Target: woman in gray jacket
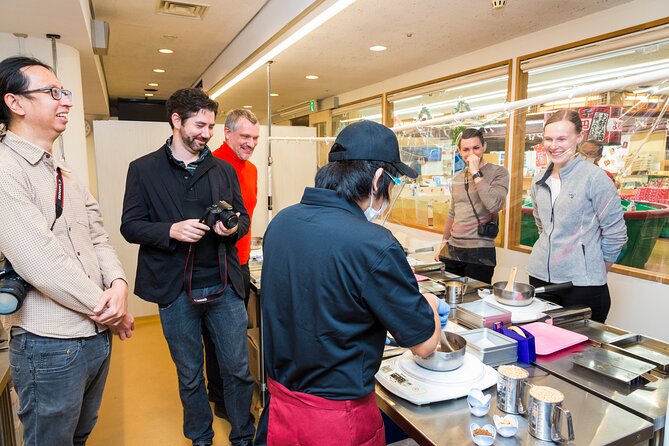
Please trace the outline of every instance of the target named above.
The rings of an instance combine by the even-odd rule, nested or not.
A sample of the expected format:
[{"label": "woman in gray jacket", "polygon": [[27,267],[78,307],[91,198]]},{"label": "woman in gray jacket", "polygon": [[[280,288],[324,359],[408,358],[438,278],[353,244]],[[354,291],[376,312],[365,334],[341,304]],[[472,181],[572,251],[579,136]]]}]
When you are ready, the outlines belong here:
[{"label": "woman in gray jacket", "polygon": [[577,156],[577,148],[582,139],[582,123],[577,112],[572,110],[559,110],[544,123],[543,144],[551,162],[545,172],[541,172],[533,179],[531,193],[534,215],[539,232],[539,239],[535,244],[529,259],[528,271],[531,284],[536,287],[552,283],[573,282],[573,288],[541,296],[564,307],[583,303],[592,309],[592,319],[599,322],[605,322],[611,304],[606,275],[627,241],[626,228],[623,217],[621,202],[613,183],[601,169]]}]

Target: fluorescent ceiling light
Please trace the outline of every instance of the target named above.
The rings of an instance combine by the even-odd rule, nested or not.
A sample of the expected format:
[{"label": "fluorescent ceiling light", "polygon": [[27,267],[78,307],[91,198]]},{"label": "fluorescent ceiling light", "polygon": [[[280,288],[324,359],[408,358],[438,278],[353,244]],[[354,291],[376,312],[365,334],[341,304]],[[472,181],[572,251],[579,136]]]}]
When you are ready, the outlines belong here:
[{"label": "fluorescent ceiling light", "polygon": [[270,96],[273,97],[277,97],[280,95],[277,93],[270,93]]},{"label": "fluorescent ceiling light", "polygon": [[148,86],[154,87],[158,87],[160,85],[157,83],[148,83]]},{"label": "fluorescent ceiling light", "polygon": [[152,70],[154,71],[152,72],[159,73],[165,73],[165,70],[163,69],[157,68]]},{"label": "fluorescent ceiling light", "polygon": [[158,52],[165,54],[170,54],[174,53],[174,51],[170,49],[162,48],[164,49],[159,49]]},{"label": "fluorescent ceiling light", "polygon": [[255,62],[214,92],[210,97],[214,100],[223,93],[231,88],[257,69],[278,55],[343,10],[355,2],[355,0],[338,0],[336,3],[324,11],[295,32],[269,51]]},{"label": "fluorescent ceiling light", "polygon": [[305,78],[311,80],[319,79],[319,76],[317,75],[306,75]]},{"label": "fluorescent ceiling light", "polygon": [[583,74],[565,77],[542,82],[532,83],[528,86],[528,91],[533,93],[551,89],[556,89],[562,87],[571,88],[577,85],[581,85],[635,75],[655,70],[661,70],[669,67],[669,59],[662,60],[614,68],[591,73],[585,75]]},{"label": "fluorescent ceiling light", "polygon": [[376,52],[384,51],[388,48],[382,45],[374,45],[369,48],[369,50]]},{"label": "fluorescent ceiling light", "polygon": [[244,105],[243,108],[248,109],[250,109],[254,107],[250,105],[249,105]]},{"label": "fluorescent ceiling light", "polygon": [[147,97],[151,97],[155,95],[152,93],[145,93],[144,96]]}]

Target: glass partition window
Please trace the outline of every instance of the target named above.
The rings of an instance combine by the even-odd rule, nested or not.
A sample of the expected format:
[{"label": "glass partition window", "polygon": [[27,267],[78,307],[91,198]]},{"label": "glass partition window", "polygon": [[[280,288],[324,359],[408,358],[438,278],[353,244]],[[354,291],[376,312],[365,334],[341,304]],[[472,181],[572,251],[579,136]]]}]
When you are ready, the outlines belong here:
[{"label": "glass partition window", "polygon": [[[669,146],[667,136],[667,96],[669,92],[669,79],[660,79],[642,85],[630,84],[618,89],[581,97],[570,97],[537,105],[521,111],[516,115],[517,125],[523,130],[519,140],[523,146],[522,191],[521,216],[519,240],[522,246],[532,247],[538,236],[532,213],[530,194],[532,177],[547,166],[548,160],[542,141],[544,121],[556,110],[567,109],[577,110],[583,123],[582,156],[605,170],[618,190],[627,228],[628,242],[616,264],[641,269],[661,275],[669,275]],[[533,66],[532,61],[520,66],[527,83],[527,97],[531,98],[573,87],[669,68],[669,38],[542,66]]]},{"label": "glass partition window", "polygon": [[[404,188],[395,205],[389,221],[399,224],[437,232],[443,232],[451,201],[451,181],[453,176],[466,166],[457,152],[457,138],[466,127],[483,128],[487,147],[484,157],[486,162],[501,165],[505,165],[505,145],[507,129],[507,114],[495,113],[457,121],[405,131],[398,134],[402,160],[419,173],[419,177]],[[390,95],[388,99],[393,112],[394,126],[404,125],[448,115],[506,101],[508,94],[508,66],[505,66],[471,76],[464,76],[437,84]]]},{"label": "glass partition window", "polygon": [[358,104],[342,107],[333,111],[332,118],[332,128],[335,137],[344,127],[351,123],[362,120],[370,120],[375,122],[382,123],[382,110],[380,98]]}]

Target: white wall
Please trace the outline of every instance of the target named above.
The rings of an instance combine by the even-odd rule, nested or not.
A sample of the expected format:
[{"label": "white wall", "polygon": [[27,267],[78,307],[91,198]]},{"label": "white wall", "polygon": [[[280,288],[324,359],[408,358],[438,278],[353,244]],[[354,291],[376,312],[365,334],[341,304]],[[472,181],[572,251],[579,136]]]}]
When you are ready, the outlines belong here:
[{"label": "white wall", "polygon": [[[67,129],[63,135],[63,140],[67,162],[84,184],[89,185],[88,161],[85,137],[82,83],[79,52],[73,48],[62,44],[57,44],[58,70],[58,77],[65,88],[73,92],[73,106],[70,111]],[[14,56],[21,56],[34,57],[47,64],[53,66],[51,41],[46,39],[30,37],[21,39],[7,33],[0,33],[0,60]],[[53,152],[55,156],[60,156],[59,145],[57,141],[54,145]]]},{"label": "white wall", "polygon": [[[120,225],[126,176],[129,163],[139,157],[158,149],[171,134],[170,126],[166,123],[109,120],[111,121],[94,121],[95,154],[97,169],[97,185],[99,200],[111,243],[117,251],[130,282],[130,290],[134,289],[138,246],[127,243],[120,234]],[[315,145],[302,143],[298,146],[285,142],[273,143],[272,149],[274,162],[273,179],[274,212],[299,201],[305,185],[312,184],[316,169],[316,152]],[[261,126],[259,142],[251,160],[258,167],[259,179],[258,205],[253,217],[252,234],[260,236],[264,233],[268,220],[267,201],[267,177],[266,173],[268,146],[266,126]],[[129,311],[136,317],[157,314],[157,306],[142,300],[132,294],[129,298]],[[273,136],[315,136],[315,129],[302,127],[272,127]],[[224,138],[224,125],[219,124],[215,126],[214,135],[208,146],[213,150],[220,146]]]}]

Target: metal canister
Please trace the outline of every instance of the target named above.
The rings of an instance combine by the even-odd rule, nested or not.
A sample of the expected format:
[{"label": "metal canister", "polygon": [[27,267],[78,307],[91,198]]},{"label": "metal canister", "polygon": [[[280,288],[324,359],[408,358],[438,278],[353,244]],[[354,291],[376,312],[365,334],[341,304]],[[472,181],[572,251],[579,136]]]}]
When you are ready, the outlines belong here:
[{"label": "metal canister", "polygon": [[458,304],[463,302],[463,298],[467,288],[467,282],[457,281],[452,280],[444,283],[445,288],[446,286],[445,300],[450,304]]},{"label": "metal canister", "polygon": [[[563,396],[559,391],[541,386],[534,386],[530,392],[528,408],[528,431],[534,437],[546,441],[561,442],[574,440],[574,430],[570,411],[563,408],[561,400],[546,401],[541,399],[534,395],[534,393],[543,389],[548,389],[552,392]],[[566,438],[562,436],[562,416],[566,416],[567,422],[568,434]]]},{"label": "metal canister", "polygon": [[497,394],[496,400],[498,409],[504,412],[514,414],[526,414],[527,389],[528,385],[527,380],[528,376],[521,378],[512,378],[501,373],[498,373]]}]

